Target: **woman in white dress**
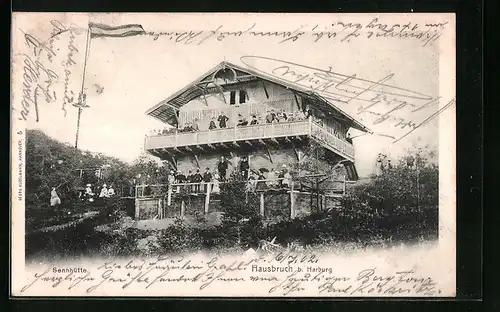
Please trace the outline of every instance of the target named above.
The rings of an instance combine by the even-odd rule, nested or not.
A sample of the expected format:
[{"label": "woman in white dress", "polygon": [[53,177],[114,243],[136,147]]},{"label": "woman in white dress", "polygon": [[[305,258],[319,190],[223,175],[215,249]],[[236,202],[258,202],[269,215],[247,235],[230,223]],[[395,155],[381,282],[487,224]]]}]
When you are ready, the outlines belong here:
[{"label": "woman in white dress", "polygon": [[274,170],[270,170],[267,175],[267,179],[268,181],[267,183],[269,187],[273,188],[277,186],[277,176]]},{"label": "woman in white dress", "polygon": [[61,204],[61,201],[56,191],[55,187],[53,187],[51,192],[51,196],[50,203],[51,207],[53,207]]},{"label": "woman in white dress", "polygon": [[285,169],[284,177],[282,183],[283,187],[289,187],[290,185],[291,180],[291,176],[289,172],[286,170]]},{"label": "woman in white dress", "polygon": [[220,191],[220,185],[219,183],[220,177],[217,172],[216,174],[215,172],[214,177],[212,183],[212,193],[219,193]]},{"label": "woman in white dress", "polygon": [[102,188],[99,196],[100,198],[107,197],[108,197],[108,193],[107,186],[105,183]]},{"label": "woman in white dress", "polygon": [[111,184],[108,190],[108,197],[114,196],[115,194],[115,192],[112,186]]}]

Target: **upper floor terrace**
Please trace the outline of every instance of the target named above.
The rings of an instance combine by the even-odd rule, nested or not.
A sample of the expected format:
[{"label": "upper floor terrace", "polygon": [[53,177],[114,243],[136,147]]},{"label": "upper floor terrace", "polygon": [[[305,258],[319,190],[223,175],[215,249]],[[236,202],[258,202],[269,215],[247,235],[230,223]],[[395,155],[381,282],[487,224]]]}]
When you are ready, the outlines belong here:
[{"label": "upper floor terrace", "polygon": [[244,146],[249,147],[264,145],[272,145],[277,146],[288,143],[300,142],[306,139],[311,139],[316,141],[331,151],[348,160],[354,162],[354,149],[352,144],[340,138],[331,132],[323,125],[318,121],[314,121],[311,117],[304,120],[257,124],[258,125],[236,126],[228,128],[223,128],[184,133],[176,131],[161,135],[147,136],[145,139],[145,149],[152,154],[159,156],[163,153],[174,154],[201,153],[205,151],[213,151],[223,148],[239,148]]}]

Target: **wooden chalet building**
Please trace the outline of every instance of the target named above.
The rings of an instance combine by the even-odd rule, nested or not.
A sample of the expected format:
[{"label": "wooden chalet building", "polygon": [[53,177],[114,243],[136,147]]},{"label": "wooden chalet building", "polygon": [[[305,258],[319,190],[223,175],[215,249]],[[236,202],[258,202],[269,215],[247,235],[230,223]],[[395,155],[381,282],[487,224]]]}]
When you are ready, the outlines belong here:
[{"label": "wooden chalet building", "polygon": [[[222,62],[185,87],[148,110],[146,114],[180,130],[186,125],[195,122],[198,126],[198,131],[186,132],[173,130],[166,134],[146,136],[144,145],[147,152],[171,163],[173,167],[185,174],[190,170],[194,172],[199,169],[202,175],[207,167],[214,173],[217,169],[217,164],[223,155],[233,165],[228,168],[238,168],[241,157],[246,157],[252,171],[281,169],[283,165],[288,166],[301,161],[306,155],[305,148],[313,141],[318,143],[324,148],[327,161],[333,165],[342,162],[339,175],[350,181],[356,181],[358,177],[354,164],[355,158],[353,145],[345,138],[350,127],[367,133],[368,129],[330,102],[317,94],[284,81],[226,62]],[[189,214],[189,211],[199,210],[207,214],[217,209],[216,197],[209,194],[199,194],[199,204],[193,204],[197,200],[190,198],[176,199],[176,194],[168,194],[164,192],[156,195],[136,197],[136,218],[141,219],[161,218]],[[283,112],[287,115],[288,119],[273,123],[266,122],[266,115],[273,113],[277,114]],[[218,117],[223,113],[228,119],[226,128],[220,128]],[[267,194],[261,194],[261,214],[268,215],[263,206],[267,200]],[[298,215],[297,208],[286,214],[293,218]],[[291,206],[294,201],[293,189],[288,191]],[[243,117],[249,124],[237,126]],[[215,122],[216,129],[209,129],[210,120]],[[258,124],[250,125],[254,115]]]}]

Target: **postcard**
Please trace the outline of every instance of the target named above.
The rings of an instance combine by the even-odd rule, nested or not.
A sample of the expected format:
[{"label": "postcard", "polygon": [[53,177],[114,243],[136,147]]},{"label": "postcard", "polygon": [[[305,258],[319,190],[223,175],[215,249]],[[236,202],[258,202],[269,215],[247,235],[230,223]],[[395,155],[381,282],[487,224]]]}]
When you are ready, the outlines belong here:
[{"label": "postcard", "polygon": [[392,14],[139,13],[15,13],[12,18],[11,187],[11,293],[12,297],[49,296],[125,297],[129,296],[254,298],[369,297],[455,297],[456,289],[455,15],[447,13]]}]

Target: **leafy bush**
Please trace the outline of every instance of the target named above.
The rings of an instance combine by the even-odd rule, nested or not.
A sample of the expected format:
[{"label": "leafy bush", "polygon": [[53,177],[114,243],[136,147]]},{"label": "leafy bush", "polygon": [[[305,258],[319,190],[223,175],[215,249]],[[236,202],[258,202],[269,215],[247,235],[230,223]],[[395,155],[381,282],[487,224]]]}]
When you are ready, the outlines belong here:
[{"label": "leafy bush", "polygon": [[200,230],[191,226],[188,226],[184,220],[180,218],[176,218],[174,225],[171,226],[166,229],[162,230],[159,235],[159,244],[160,248],[159,252],[178,252],[198,250],[202,249],[203,244],[202,239],[200,235]]}]

